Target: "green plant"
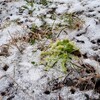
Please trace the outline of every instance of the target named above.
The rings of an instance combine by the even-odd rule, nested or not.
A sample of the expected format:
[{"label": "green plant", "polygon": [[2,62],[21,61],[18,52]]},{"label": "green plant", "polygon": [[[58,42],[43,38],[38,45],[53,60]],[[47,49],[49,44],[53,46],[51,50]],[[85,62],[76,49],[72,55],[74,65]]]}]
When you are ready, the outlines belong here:
[{"label": "green plant", "polygon": [[47,70],[53,67],[54,67],[55,64],[59,62],[61,65],[61,67],[62,71],[66,73],[67,71],[67,69],[66,64],[70,62],[72,59],[74,55],[72,54],[73,52],[78,50],[78,48],[76,48],[74,44],[72,43],[74,42],[72,42],[67,39],[65,40],[59,40],[54,43],[51,43],[46,51],[43,51],[41,54],[41,63],[46,65],[45,70]]},{"label": "green plant", "polygon": [[36,32],[38,28],[35,24],[32,24],[31,30],[32,32]]},{"label": "green plant", "polygon": [[34,61],[31,62],[34,66],[35,62]]},{"label": "green plant", "polygon": [[47,0],[40,0],[40,3],[44,5],[45,7],[47,4]]},{"label": "green plant", "polygon": [[31,46],[32,45],[36,44],[35,43],[35,39],[30,39]]},{"label": "green plant", "polygon": [[28,10],[30,15],[32,15],[32,13],[35,9],[34,8],[34,0],[24,0],[26,1],[26,5],[21,6],[23,7],[21,8],[26,9]]},{"label": "green plant", "polygon": [[[32,45],[34,42],[33,40],[37,39],[35,40],[37,40],[45,38],[49,38],[48,39],[52,38],[52,29],[50,25],[49,27],[49,25],[45,23],[46,24],[44,24],[40,27],[39,28],[34,24],[32,24],[31,28],[30,26],[30,30],[32,34],[31,33],[32,41],[30,41]],[[33,43],[32,44],[32,42],[33,42]]]},{"label": "green plant", "polygon": [[65,21],[63,22],[67,22],[67,27],[71,29],[76,29],[82,27],[83,23],[83,21],[79,18],[77,17],[79,16],[77,16],[73,13],[66,14],[65,12],[65,14],[60,17]]}]

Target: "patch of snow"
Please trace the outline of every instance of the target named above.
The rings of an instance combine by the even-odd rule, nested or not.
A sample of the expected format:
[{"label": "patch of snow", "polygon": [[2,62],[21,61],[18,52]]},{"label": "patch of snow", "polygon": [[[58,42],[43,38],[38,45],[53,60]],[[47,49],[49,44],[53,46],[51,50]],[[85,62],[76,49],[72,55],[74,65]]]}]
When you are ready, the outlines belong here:
[{"label": "patch of snow", "polygon": [[59,5],[57,9],[56,8],[56,13],[59,14],[67,12],[68,8],[66,4],[62,4],[64,5]]}]

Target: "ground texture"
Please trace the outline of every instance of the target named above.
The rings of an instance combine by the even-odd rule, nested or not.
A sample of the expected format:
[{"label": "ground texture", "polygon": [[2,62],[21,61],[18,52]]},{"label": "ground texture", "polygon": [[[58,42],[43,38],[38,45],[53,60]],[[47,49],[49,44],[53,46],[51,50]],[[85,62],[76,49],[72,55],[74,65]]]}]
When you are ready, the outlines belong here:
[{"label": "ground texture", "polygon": [[[100,100],[100,72],[100,0],[56,0],[48,1],[48,5],[40,4],[37,0],[34,4],[34,7],[31,8],[31,6],[26,4],[25,0],[0,0],[0,100]],[[78,55],[81,61],[81,65],[83,69],[80,73],[73,68],[65,74],[56,66],[47,71],[43,70],[45,66],[40,64],[41,52],[51,41],[61,40],[68,39],[76,43],[74,44],[80,49],[81,56]],[[66,21],[66,14],[71,14],[75,14],[71,17],[76,21],[71,24]],[[24,9],[23,5],[27,5],[28,9]],[[33,30],[38,34],[32,34],[32,28]],[[30,39],[35,39],[35,43],[33,43]],[[51,35],[52,32],[52,37],[45,37]],[[38,27],[34,29],[34,25]],[[77,67],[80,64],[78,63]]]}]

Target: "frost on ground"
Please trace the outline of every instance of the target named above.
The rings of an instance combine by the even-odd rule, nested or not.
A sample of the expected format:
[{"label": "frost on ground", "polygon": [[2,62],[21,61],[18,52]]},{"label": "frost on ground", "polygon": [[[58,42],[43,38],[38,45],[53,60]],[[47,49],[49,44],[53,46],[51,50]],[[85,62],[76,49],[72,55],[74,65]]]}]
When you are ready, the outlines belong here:
[{"label": "frost on ground", "polygon": [[[40,38],[40,40],[38,40],[32,45],[28,42],[29,38],[30,28],[31,30],[32,26],[36,25],[38,29],[40,29],[45,26],[45,25],[50,27],[50,28],[53,33],[53,39],[64,39],[68,38],[73,41],[75,42],[75,43],[80,49],[82,56],[83,63],[89,66],[91,66],[95,68],[97,74],[100,74],[100,19],[100,0],[51,0],[47,1],[49,2],[48,6],[43,6],[43,5],[38,3],[38,2],[34,4],[34,11],[30,14],[28,9],[22,9],[22,6],[26,5],[26,2],[23,0],[0,0],[0,100],[95,100],[100,100],[100,94],[95,91],[94,92],[94,88],[90,88],[89,90],[85,90],[81,88],[77,88],[73,87],[72,80],[66,79],[68,80],[64,83],[70,83],[70,86],[66,85],[63,84],[59,82],[59,86],[56,86],[57,88],[52,87],[53,84],[55,86],[56,80],[55,79],[59,78],[60,80],[57,81],[62,81],[66,74],[62,73],[59,69],[53,68],[52,68],[48,71],[44,71],[44,65],[40,65],[40,58],[41,52],[44,46],[49,44],[51,42],[50,37],[48,40],[47,38],[41,39],[42,36],[39,35],[35,38]],[[63,27],[66,26],[66,22],[64,18],[66,19],[65,13],[74,13],[81,19],[83,23],[78,22],[74,29],[67,28]],[[70,77],[74,77],[74,75],[78,76],[75,72],[71,73]],[[52,84],[48,86],[48,83],[52,81],[52,80],[55,80]],[[31,9],[30,7],[29,5],[29,9]]]}]

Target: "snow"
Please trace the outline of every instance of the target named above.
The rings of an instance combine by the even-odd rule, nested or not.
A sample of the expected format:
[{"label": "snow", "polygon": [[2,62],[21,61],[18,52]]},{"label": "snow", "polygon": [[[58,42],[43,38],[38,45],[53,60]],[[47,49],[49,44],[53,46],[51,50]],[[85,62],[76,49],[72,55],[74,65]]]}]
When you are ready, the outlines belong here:
[{"label": "snow", "polygon": [[68,12],[71,13],[84,11],[84,7],[79,3],[77,3],[71,8],[70,8]]},{"label": "snow", "polygon": [[61,13],[65,13],[67,10],[68,9],[66,4],[62,4],[61,6],[60,4],[56,10],[56,13],[60,14]]},{"label": "snow", "polygon": [[[94,58],[95,55],[98,55],[100,58],[100,41],[98,41],[100,34],[100,0],[49,0],[47,1],[52,1],[53,3],[49,5],[49,7],[42,6],[41,4],[35,4],[35,8],[36,8],[32,14],[33,15],[29,15],[27,9],[22,12],[24,13],[19,13],[19,7],[20,7],[26,4],[24,0],[15,0],[7,1],[4,5],[2,4],[4,0],[0,0],[0,53],[1,53],[3,46],[7,45],[9,54],[8,56],[0,56],[0,94],[5,91],[6,91],[9,86],[10,83],[14,83],[14,86],[12,87],[8,90],[10,95],[8,95],[2,96],[2,100],[6,100],[11,96],[16,96],[11,100],[33,100],[33,98],[35,98],[34,100],[58,100],[60,94],[61,97],[65,100],[69,99],[76,100],[84,100],[87,98],[83,95],[86,93],[90,95],[97,96],[98,98],[98,94],[94,94],[90,91],[92,90],[87,91],[83,91],[83,92],[77,89],[75,93],[76,94],[71,94],[70,89],[71,88],[66,86],[61,89],[61,90],[55,92],[52,92],[48,95],[44,94],[44,92],[47,88],[47,84],[50,80],[66,75],[56,69],[52,68],[48,71],[44,71],[44,66],[40,64],[40,60],[41,50],[38,49],[38,45],[42,44],[37,42],[33,45],[24,41],[18,41],[17,44],[23,51],[22,54],[20,52],[16,46],[16,45],[9,43],[12,39],[12,37],[15,38],[23,36],[27,34],[28,34],[29,30],[26,28],[32,26],[33,23],[39,27],[42,26],[44,22],[42,22],[41,16],[47,15],[45,19],[44,17],[44,21],[48,23],[47,24],[52,26],[54,22],[55,27],[58,23],[62,23],[63,25],[63,20],[59,18],[61,14],[68,13],[78,13],[79,18],[81,18],[84,22],[84,23],[83,27],[79,30],[70,30],[66,29],[67,34],[67,36],[65,32],[61,32],[60,37],[59,35],[58,39],[64,39],[68,38],[71,40],[73,40],[80,50],[82,54],[88,53],[87,54],[87,59],[84,58],[83,61],[84,63],[94,67],[96,70],[96,72],[100,74],[100,63],[96,60]],[[56,20],[55,20],[51,18],[52,14],[47,12],[53,9],[51,8],[55,8],[55,12],[56,16]],[[9,67],[6,72],[5,70],[4,72],[3,68],[5,64],[9,66]],[[24,23],[20,24],[17,24],[17,21],[21,21]],[[89,26],[86,32],[85,31],[85,30],[87,26]],[[81,33],[85,33],[78,36],[77,35]],[[97,50],[92,49],[95,48],[98,47]],[[36,64],[32,64],[33,60]],[[48,45],[50,40],[49,41],[48,39],[47,43]],[[96,43],[94,43],[90,41],[94,41]],[[84,42],[79,42],[79,41],[83,41]],[[94,11],[89,11],[92,10]],[[1,94],[0,97],[1,99]]]}]

